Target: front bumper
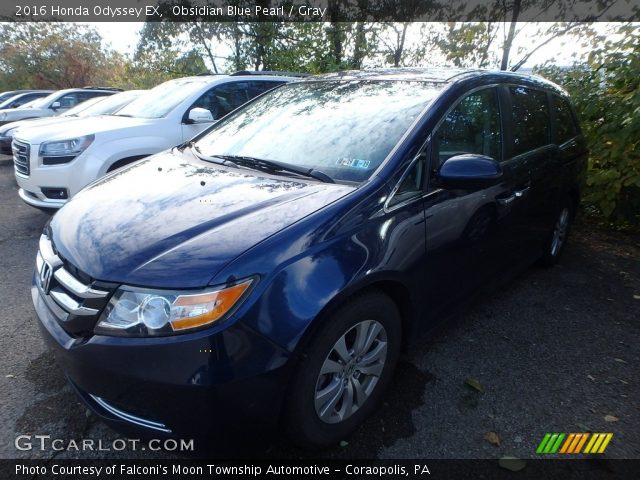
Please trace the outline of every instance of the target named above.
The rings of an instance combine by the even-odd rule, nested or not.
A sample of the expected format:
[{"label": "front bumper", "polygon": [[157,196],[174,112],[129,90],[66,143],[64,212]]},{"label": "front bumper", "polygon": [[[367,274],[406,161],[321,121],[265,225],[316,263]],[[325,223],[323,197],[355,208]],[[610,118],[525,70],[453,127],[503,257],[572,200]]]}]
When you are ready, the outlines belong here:
[{"label": "front bumper", "polygon": [[55,209],[59,209],[65,204],[67,200],[55,200],[49,199],[40,194],[40,196],[33,192],[28,191],[21,187],[18,192],[19,197],[27,204],[36,208]]},{"label": "front bumper", "polygon": [[162,338],[130,338],[101,336],[73,337],[64,330],[44,299],[44,294],[34,277],[31,294],[43,336],[65,374],[84,403],[113,428],[128,434],[183,436],[206,436],[228,434],[236,435],[250,428],[252,432],[271,432],[276,428],[291,368],[288,353],[238,322],[216,333],[204,331]]}]

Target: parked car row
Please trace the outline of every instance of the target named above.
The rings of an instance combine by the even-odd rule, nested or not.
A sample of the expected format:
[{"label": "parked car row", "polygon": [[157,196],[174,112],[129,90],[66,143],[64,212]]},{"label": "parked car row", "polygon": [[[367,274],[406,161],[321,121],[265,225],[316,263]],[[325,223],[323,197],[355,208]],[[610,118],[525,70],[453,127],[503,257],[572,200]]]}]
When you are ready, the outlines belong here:
[{"label": "parked car row", "polygon": [[12,100],[19,96],[32,95],[33,97],[27,103],[21,104],[16,108],[12,107],[5,107],[0,110],[0,125],[15,121],[33,118],[51,117],[59,114],[91,98],[102,96],[111,95],[122,90],[118,89],[101,87],[97,88],[91,87],[75,88],[60,90],[52,92],[48,91],[42,91],[34,93],[29,93],[19,94],[10,98],[7,102]]},{"label": "parked car row", "polygon": [[[447,317],[451,310],[537,261],[550,266],[559,260],[584,182],[587,148],[566,92],[548,81],[515,73],[454,70],[398,69],[339,73],[302,79],[274,75],[193,77],[168,82],[146,92],[113,115],[67,121],[62,131],[46,126],[18,130],[12,142],[22,199],[35,206],[62,206],[42,233],[31,292],[41,329],[77,394],[95,413],[118,430],[175,436],[275,429],[287,432],[299,445],[315,448],[330,445],[348,436],[380,404],[402,350]],[[141,156],[147,157],[119,170],[114,168]]]},{"label": "parked car row", "polygon": [[166,82],[146,92],[118,110],[89,118],[65,118],[64,123],[59,122],[21,125],[12,138],[16,177],[20,188],[19,195],[28,205],[47,210],[57,209],[88,184],[114,170],[137,160],[177,145],[189,140],[214,122],[254,97],[281,84],[295,80],[297,76],[278,74],[239,72],[245,74],[228,76],[208,75],[182,78]]},{"label": "parked car row", "polygon": [[47,96],[52,93],[52,90],[20,90],[22,91],[3,92],[0,96],[0,111],[7,109],[12,109],[20,107],[29,103],[39,98]]},{"label": "parked car row", "polygon": [[47,125],[55,125],[59,128],[64,128],[65,124],[61,121],[73,118],[81,118],[100,115],[110,115],[116,112],[139,96],[144,90],[131,90],[117,93],[111,96],[99,96],[86,100],[72,108],[68,109],[56,116],[50,117],[46,117],[32,118],[10,122],[0,126],[0,153],[5,154],[12,154],[11,145],[14,132],[21,127],[39,127]]}]

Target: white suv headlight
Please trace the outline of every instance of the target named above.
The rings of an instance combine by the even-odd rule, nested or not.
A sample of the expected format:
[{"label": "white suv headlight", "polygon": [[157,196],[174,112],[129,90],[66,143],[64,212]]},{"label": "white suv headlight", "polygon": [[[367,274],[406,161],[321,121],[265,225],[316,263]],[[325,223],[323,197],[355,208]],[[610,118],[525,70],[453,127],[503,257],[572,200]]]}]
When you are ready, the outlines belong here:
[{"label": "white suv headlight", "polygon": [[83,152],[93,141],[95,137],[94,135],[88,135],[71,139],[59,141],[46,142],[41,145],[39,150],[40,156],[76,156]]}]

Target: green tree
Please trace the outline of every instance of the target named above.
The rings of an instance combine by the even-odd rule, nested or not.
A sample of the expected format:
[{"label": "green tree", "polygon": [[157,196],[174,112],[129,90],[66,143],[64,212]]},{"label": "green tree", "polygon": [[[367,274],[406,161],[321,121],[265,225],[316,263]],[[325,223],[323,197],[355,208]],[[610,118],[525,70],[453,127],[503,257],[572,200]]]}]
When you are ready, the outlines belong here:
[{"label": "green tree", "polygon": [[537,72],[564,86],[572,96],[590,149],[590,156],[585,203],[587,207],[595,209],[610,222],[640,224],[640,26],[625,23],[616,32],[605,36],[592,36],[593,49],[590,54],[586,65],[578,65],[568,70],[549,66],[541,68]]},{"label": "green tree", "polygon": [[65,23],[26,22],[0,23],[0,36],[3,40],[0,44],[0,89],[17,88],[64,88],[91,85],[110,85],[117,80],[115,76],[125,61],[123,57],[111,51],[104,49],[102,38],[95,30]]}]

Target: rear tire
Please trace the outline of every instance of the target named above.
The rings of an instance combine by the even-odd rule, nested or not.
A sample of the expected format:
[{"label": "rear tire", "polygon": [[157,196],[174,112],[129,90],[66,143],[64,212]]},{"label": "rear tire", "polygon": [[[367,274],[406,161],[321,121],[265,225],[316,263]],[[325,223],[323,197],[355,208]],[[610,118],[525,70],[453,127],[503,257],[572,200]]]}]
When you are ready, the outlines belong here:
[{"label": "rear tire", "polygon": [[285,426],[288,434],[295,443],[307,449],[315,449],[329,446],[347,437],[376,409],[391,379],[399,357],[401,342],[401,318],[395,303],[380,291],[369,291],[352,299],[327,317],[323,325],[307,346],[306,353],[299,364],[292,383],[286,410]]},{"label": "rear tire", "polygon": [[554,217],[555,218],[553,226],[545,243],[543,254],[538,263],[541,267],[550,267],[554,265],[558,262],[566,244],[574,214],[575,205],[568,196],[566,197],[558,208]]}]

